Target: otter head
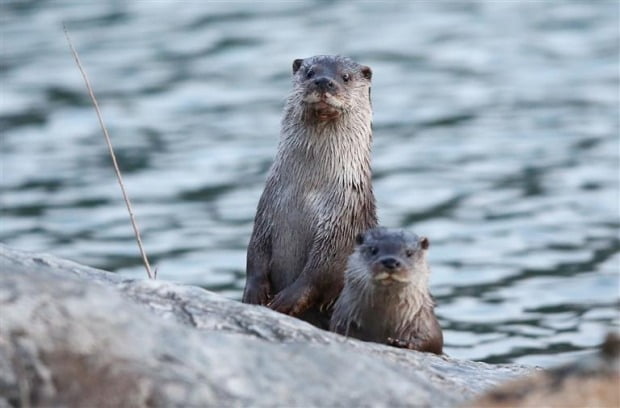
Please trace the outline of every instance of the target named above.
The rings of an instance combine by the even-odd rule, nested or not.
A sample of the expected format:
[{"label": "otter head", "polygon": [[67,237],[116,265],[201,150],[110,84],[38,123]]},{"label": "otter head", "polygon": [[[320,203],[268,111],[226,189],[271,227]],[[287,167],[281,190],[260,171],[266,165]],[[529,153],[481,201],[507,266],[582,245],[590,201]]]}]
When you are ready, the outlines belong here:
[{"label": "otter head", "polygon": [[364,107],[370,108],[370,88],[372,73],[371,68],[359,64],[347,57],[322,55],[301,59],[297,59],[293,61],[294,87],[294,95],[296,95],[306,111],[317,121],[330,121],[338,118],[350,111],[352,107],[359,109],[360,100]]},{"label": "otter head", "polygon": [[426,261],[426,252],[429,246],[429,240],[425,237],[419,237],[412,233],[401,230],[392,230],[384,228],[374,228],[362,234],[358,235],[356,252],[368,267],[367,271],[373,285],[391,286],[426,285],[429,271]]}]

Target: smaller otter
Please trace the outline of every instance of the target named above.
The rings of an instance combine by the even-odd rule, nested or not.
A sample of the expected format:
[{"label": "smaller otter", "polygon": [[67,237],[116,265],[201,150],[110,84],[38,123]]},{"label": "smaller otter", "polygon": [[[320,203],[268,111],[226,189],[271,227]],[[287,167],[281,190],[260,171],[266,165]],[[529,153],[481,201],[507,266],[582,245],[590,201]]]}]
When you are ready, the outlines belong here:
[{"label": "smaller otter", "polygon": [[428,288],[428,280],[430,272],[426,259],[426,251],[429,246],[429,240],[409,232],[378,227],[358,236],[356,249],[349,258],[345,278],[345,286],[335,304],[330,326],[331,331],[363,340],[389,344],[394,346],[441,354],[443,346],[443,337],[441,329],[434,313],[434,303]]}]

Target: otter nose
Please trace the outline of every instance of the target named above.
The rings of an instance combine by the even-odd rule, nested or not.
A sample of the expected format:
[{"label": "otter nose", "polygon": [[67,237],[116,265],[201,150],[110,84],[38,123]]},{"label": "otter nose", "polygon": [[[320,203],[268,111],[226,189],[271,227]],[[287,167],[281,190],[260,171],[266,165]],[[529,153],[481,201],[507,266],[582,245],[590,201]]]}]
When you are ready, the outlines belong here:
[{"label": "otter nose", "polygon": [[324,92],[333,90],[335,87],[335,85],[334,81],[329,78],[325,77],[321,77],[316,79],[315,79],[314,83],[317,87],[319,90],[324,91]]},{"label": "otter nose", "polygon": [[385,268],[390,269],[395,269],[399,267],[400,266],[400,262],[396,259],[391,257],[388,257],[381,260],[381,263]]}]

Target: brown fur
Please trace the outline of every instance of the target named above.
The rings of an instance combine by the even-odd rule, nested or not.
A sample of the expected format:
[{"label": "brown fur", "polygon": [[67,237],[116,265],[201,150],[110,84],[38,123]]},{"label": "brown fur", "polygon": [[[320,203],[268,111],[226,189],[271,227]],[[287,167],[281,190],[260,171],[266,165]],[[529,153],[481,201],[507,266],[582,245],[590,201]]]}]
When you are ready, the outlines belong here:
[{"label": "brown fur", "polygon": [[510,382],[491,391],[471,404],[470,407],[521,408],[529,407],[570,408],[595,407],[605,408],[620,407],[620,369],[619,362],[620,339],[618,335],[610,334],[602,345],[599,355],[581,359],[569,365],[548,370]]},{"label": "brown fur", "polygon": [[335,305],[330,327],[332,331],[363,340],[389,344],[395,346],[441,354],[443,346],[443,334],[434,313],[434,303],[428,289],[428,278],[430,271],[426,261],[426,252],[429,240],[404,231],[376,228],[359,237],[358,245],[349,259],[345,277],[345,286]]},{"label": "brown fur", "polygon": [[370,153],[372,134],[371,129],[370,68],[359,65],[348,58],[337,56],[319,56],[293,62],[293,91],[286,102],[278,152],[268,175],[265,189],[259,201],[254,227],[247,254],[247,276],[243,299],[245,303],[268,305],[275,310],[302,318],[324,328],[330,318],[322,309],[334,301],[342,288],[346,260],[353,248],[356,234],[376,225],[375,201],[371,184]]}]

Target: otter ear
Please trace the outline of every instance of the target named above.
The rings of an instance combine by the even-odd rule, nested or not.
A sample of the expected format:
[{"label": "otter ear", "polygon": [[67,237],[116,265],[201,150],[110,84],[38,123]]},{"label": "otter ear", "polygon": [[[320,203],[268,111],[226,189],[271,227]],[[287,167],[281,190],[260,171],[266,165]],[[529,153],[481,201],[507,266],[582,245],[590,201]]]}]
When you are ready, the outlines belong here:
[{"label": "otter ear", "polygon": [[364,242],[364,235],[363,233],[359,233],[356,237],[356,244],[359,245],[363,244]]},{"label": "otter ear", "polygon": [[370,81],[372,77],[372,71],[370,67],[366,66],[362,66],[361,70],[362,76],[366,79]]},{"label": "otter ear", "polygon": [[293,62],[292,66],[293,68],[293,74],[294,74],[298,71],[301,66],[303,62],[303,59],[295,59]]},{"label": "otter ear", "polygon": [[423,250],[427,250],[429,248],[430,244],[430,242],[428,238],[426,237],[421,237],[419,241],[420,245],[420,246]]}]

